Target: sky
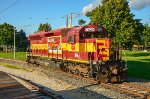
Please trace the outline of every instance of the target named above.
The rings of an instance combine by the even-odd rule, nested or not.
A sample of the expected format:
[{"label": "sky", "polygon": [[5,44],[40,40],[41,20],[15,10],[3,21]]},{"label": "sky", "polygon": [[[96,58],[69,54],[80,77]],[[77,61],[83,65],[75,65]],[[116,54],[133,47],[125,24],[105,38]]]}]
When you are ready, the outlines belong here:
[{"label": "sky", "polygon": [[[0,0],[0,24],[2,24],[5,22],[11,24],[17,28],[17,30],[23,29],[27,34],[27,35],[31,34],[37,30],[40,23],[44,23],[48,22],[52,27],[52,29],[55,29],[60,28],[65,26],[66,22],[66,16],[69,15],[71,14],[69,13],[74,13],[73,16],[73,24],[74,26],[78,25],[78,21],[79,19],[83,19],[86,20],[86,24],[88,24],[89,20],[83,13],[85,13],[93,9],[100,4],[101,4],[101,0]],[[130,0],[129,3],[131,10],[132,13],[135,14],[135,18],[140,19],[142,19],[141,23],[150,23],[150,0]]]}]

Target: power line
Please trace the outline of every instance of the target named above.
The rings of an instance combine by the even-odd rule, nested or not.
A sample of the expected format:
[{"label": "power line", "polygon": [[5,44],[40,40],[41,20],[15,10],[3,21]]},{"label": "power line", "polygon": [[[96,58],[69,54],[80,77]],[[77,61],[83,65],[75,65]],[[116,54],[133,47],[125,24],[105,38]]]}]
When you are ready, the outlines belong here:
[{"label": "power line", "polygon": [[[11,17],[3,16],[5,17],[0,17],[2,19],[24,19],[31,20],[36,19],[40,20],[38,19],[47,20],[54,20],[61,19],[65,19],[68,14],[67,15],[56,17],[50,17],[52,18],[48,17],[18,17],[20,16],[16,17]],[[85,16],[81,13],[72,13],[72,17],[77,18],[79,18],[81,16]],[[70,18],[70,16],[67,17]]]},{"label": "power line", "polygon": [[0,13],[2,13],[14,5],[21,0],[16,0],[16,1],[4,9],[0,11]]},{"label": "power line", "polygon": [[62,19],[66,17],[60,17],[52,18],[46,17],[48,18],[44,17],[46,18],[42,17],[44,18],[40,17],[42,18],[38,17],[34,18],[36,17],[0,17],[2,19],[24,19],[31,20],[36,19],[40,20],[38,19],[47,20]]},{"label": "power line", "polygon": [[[73,26],[71,25],[73,20],[73,22],[76,22],[74,21],[78,19],[82,16],[85,16],[81,13],[70,13],[70,17],[68,14],[61,17],[52,17],[54,18],[46,17],[0,17],[0,19],[21,19],[30,20],[31,21],[36,19],[37,20],[43,20],[50,21],[61,19],[66,19],[66,28],[69,24],[67,23],[69,23],[68,19],[70,18],[70,26]],[[51,22],[51,24],[55,24],[54,23]],[[59,23],[60,22],[58,22],[57,26]],[[56,24],[57,21],[55,22]],[[71,18],[72,16],[72,20]],[[38,21],[38,23],[39,23],[39,22]],[[31,25],[30,24],[30,26],[31,26]]]}]

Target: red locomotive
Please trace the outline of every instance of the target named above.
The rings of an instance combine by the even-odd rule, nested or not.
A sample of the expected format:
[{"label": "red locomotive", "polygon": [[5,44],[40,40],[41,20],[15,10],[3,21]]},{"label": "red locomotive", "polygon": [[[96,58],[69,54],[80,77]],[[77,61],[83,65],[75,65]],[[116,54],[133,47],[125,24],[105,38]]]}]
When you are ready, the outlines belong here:
[{"label": "red locomotive", "polygon": [[69,28],[65,28],[48,31],[43,31],[35,33],[29,36],[30,46],[30,52],[28,55],[27,62],[32,63],[40,65],[40,62],[36,61],[40,58],[40,60],[44,58],[45,57],[50,60],[60,64],[60,67],[63,71],[82,76],[84,77],[93,78],[103,83],[112,82],[121,82],[125,80],[126,80],[126,74],[127,70],[126,66],[126,62],[121,59],[120,48],[113,43],[113,39],[108,38],[107,35],[107,30],[104,28],[100,26],[93,24],[92,25],[80,26]]}]

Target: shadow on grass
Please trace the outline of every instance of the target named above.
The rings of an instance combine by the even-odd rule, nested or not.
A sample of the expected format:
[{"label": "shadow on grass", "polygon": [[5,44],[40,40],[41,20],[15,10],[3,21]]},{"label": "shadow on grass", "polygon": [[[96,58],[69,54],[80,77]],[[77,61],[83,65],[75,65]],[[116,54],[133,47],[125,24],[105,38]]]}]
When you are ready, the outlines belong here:
[{"label": "shadow on grass", "polygon": [[134,53],[130,52],[132,53],[127,54],[128,56],[137,57],[146,56],[150,56],[150,53],[146,52],[136,53],[132,52]]},{"label": "shadow on grass", "polygon": [[139,59],[142,60],[146,61],[150,63],[150,59]]},{"label": "shadow on grass", "polygon": [[128,76],[130,77],[139,78],[143,79],[150,80],[150,62],[146,62],[136,61],[131,60],[129,61],[128,62]]}]

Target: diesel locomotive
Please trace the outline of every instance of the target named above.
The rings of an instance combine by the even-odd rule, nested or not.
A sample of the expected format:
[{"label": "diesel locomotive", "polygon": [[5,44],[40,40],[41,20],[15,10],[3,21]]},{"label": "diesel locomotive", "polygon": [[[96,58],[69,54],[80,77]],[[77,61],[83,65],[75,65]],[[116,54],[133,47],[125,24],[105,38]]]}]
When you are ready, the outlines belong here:
[{"label": "diesel locomotive", "polygon": [[53,61],[57,64],[59,64],[60,69],[66,72],[81,76],[83,77],[92,78],[102,83],[109,83],[122,82],[126,80],[127,78],[127,70],[126,63],[122,58],[122,53],[121,49],[118,44],[115,44],[112,38],[108,38],[107,30],[103,27],[95,24],[91,24],[89,25],[81,26],[77,26],[69,28],[63,28],[47,31],[42,31],[31,34],[28,38],[30,43],[30,48],[28,51],[27,58],[27,62],[40,65],[40,62],[37,60],[48,59],[49,61]]}]

